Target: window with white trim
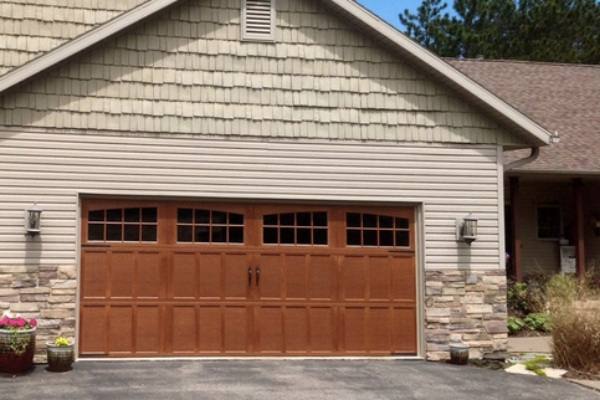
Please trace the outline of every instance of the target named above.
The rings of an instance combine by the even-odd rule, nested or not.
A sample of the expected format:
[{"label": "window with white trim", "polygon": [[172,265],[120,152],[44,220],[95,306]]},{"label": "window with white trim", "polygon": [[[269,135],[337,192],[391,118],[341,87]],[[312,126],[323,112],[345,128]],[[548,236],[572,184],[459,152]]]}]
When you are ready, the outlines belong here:
[{"label": "window with white trim", "polygon": [[275,0],[242,0],[242,40],[268,41],[273,41],[276,39],[275,34]]}]

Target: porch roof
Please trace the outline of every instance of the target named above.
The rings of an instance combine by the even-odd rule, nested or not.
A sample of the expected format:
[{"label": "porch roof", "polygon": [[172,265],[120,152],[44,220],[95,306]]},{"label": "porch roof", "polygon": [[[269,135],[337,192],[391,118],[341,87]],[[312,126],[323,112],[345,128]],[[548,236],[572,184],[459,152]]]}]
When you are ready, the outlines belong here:
[{"label": "porch roof", "polygon": [[[540,149],[540,156],[536,161],[516,170],[522,172],[528,172],[570,174],[600,174],[600,65],[561,64],[533,62],[474,60],[464,60],[448,59],[447,62],[501,98],[551,132],[559,135],[560,141]],[[511,160],[526,157],[528,152],[515,151],[507,153],[507,158]]]}]

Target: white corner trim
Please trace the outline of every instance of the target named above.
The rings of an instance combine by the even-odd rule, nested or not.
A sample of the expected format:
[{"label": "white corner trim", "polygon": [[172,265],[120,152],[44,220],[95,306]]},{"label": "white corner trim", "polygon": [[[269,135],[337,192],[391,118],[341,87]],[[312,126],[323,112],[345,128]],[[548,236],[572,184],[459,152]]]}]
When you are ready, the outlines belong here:
[{"label": "white corner trim", "polygon": [[434,71],[451,82],[463,88],[472,95],[525,130],[541,142],[545,144],[550,144],[553,135],[536,123],[480,85],[466,76],[450,65],[411,39],[399,32],[376,16],[367,11],[353,0],[329,0],[366,24],[390,40],[395,44],[429,67]]},{"label": "white corner trim", "polygon": [[1,93],[43,71],[81,52],[140,21],[169,6],[180,0],[151,0],[135,8],[110,20],[94,29],[83,34],[46,53],[11,71],[0,78],[0,93]]}]

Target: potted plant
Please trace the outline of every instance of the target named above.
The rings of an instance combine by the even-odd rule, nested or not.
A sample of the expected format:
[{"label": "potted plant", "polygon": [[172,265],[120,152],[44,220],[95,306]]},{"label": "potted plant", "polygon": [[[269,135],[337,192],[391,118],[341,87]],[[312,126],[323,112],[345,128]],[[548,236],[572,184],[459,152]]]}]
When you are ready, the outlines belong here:
[{"label": "potted plant", "polygon": [[0,372],[10,373],[14,374],[27,372],[33,367],[33,359],[35,352],[35,338],[37,322],[35,319],[28,320],[17,314],[5,313],[0,320]]},{"label": "potted plant", "polygon": [[59,336],[52,342],[47,342],[47,349],[48,371],[57,372],[63,372],[71,370],[74,359],[74,341],[63,336]]}]

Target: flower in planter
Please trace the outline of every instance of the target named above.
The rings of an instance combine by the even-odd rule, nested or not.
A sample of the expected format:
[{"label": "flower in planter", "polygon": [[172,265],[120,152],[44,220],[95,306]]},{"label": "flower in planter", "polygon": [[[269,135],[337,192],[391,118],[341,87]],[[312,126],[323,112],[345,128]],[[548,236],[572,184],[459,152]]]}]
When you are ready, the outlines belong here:
[{"label": "flower in planter", "polygon": [[65,347],[72,346],[74,342],[74,341],[67,338],[63,336],[59,336],[61,337],[57,337],[52,344],[57,347]]},{"label": "flower in planter", "polygon": [[0,330],[7,330],[11,332],[11,337],[9,343],[10,349],[17,355],[21,355],[25,353],[30,345],[31,340],[28,336],[24,338],[17,335],[22,331],[34,329],[37,325],[37,321],[33,318],[28,320],[17,314],[5,313],[1,319],[0,317]]},{"label": "flower in planter", "polygon": [[37,327],[37,322],[34,318],[27,320],[18,314],[14,314],[6,313],[0,320],[0,329],[14,330],[27,329],[31,329]]}]

